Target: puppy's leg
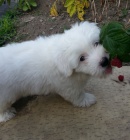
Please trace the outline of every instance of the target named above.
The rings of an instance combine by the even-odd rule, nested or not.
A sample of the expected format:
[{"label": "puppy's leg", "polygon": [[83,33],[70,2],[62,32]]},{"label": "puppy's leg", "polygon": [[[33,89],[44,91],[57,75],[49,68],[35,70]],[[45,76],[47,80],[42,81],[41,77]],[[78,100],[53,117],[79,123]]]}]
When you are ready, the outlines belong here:
[{"label": "puppy's leg", "polygon": [[15,116],[16,110],[14,108],[10,108],[8,109],[4,112],[1,112],[0,115],[0,122],[5,122],[9,120]]},{"label": "puppy's leg", "polygon": [[72,102],[73,104],[80,107],[84,107],[87,106],[88,107],[96,103],[96,98],[93,94],[87,93],[83,93],[81,94],[80,94],[78,98]]},{"label": "puppy's leg", "polygon": [[91,106],[91,105],[96,103],[96,98],[93,94],[87,93],[80,93],[79,91],[79,93],[76,91],[74,92],[70,91],[72,92],[62,94],[61,96],[66,99],[66,100],[70,102],[74,105],[76,106],[83,107],[87,106],[87,107]]},{"label": "puppy's leg", "polygon": [[[9,106],[9,104],[4,104],[4,105],[3,104],[0,106],[0,122],[5,122],[11,119],[11,118],[13,118],[15,115],[16,114],[16,111],[15,108],[12,107],[10,107],[11,105]],[[9,107],[10,107],[10,108]]]}]

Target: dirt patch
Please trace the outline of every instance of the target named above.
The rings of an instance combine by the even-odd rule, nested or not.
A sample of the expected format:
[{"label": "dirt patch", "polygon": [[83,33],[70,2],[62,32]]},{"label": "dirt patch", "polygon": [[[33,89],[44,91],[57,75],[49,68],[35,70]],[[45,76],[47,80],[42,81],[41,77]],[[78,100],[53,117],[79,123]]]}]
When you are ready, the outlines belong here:
[{"label": "dirt patch", "polygon": [[[76,23],[74,22],[79,22],[79,20],[77,17],[77,15],[74,15],[71,19],[67,13],[65,8],[59,2],[58,9],[59,17],[51,17],[50,14],[50,8],[52,4],[55,1],[51,0],[47,0],[49,1],[43,0],[38,0],[38,7],[32,11],[27,13],[25,13],[21,16],[19,18],[17,25],[17,34],[14,40],[15,41],[17,42],[26,40],[35,39],[37,36],[42,35],[50,35],[56,33],[62,33],[64,30],[69,28],[71,24]],[[102,2],[104,0],[97,0],[99,1],[95,1],[95,8],[96,12],[95,13],[94,10],[91,6],[84,12],[86,13],[84,17],[85,20],[90,21],[96,21],[99,25],[99,26],[109,21],[113,21],[112,20],[121,22],[125,24],[126,26],[130,25],[130,2],[127,3],[127,1],[121,1],[119,8],[118,6],[119,2],[112,0],[108,0],[107,7],[106,9],[103,2],[103,5]],[[126,9],[127,7],[127,11]]]}]

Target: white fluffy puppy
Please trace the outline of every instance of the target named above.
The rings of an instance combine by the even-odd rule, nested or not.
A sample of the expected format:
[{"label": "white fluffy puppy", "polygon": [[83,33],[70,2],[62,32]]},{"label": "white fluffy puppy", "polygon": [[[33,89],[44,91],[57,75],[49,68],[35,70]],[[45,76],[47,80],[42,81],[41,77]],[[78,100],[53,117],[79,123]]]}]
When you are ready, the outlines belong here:
[{"label": "white fluffy puppy", "polygon": [[95,23],[83,22],[82,23],[73,25],[71,29],[66,31],[62,34],[53,35],[48,37],[40,37],[35,40],[18,43],[9,44],[4,47],[0,48],[0,122],[6,121],[10,119],[14,116],[16,112],[14,108],[11,108],[11,105],[18,99],[25,96],[32,95],[39,95],[43,94],[46,95],[52,92],[58,93],[61,96],[66,100],[72,103],[73,105],[81,107],[90,106],[96,102],[95,96],[85,91],[85,85],[87,81],[90,76],[101,76],[111,72],[111,68],[109,66],[108,55],[100,44],[98,44],[100,30]]}]

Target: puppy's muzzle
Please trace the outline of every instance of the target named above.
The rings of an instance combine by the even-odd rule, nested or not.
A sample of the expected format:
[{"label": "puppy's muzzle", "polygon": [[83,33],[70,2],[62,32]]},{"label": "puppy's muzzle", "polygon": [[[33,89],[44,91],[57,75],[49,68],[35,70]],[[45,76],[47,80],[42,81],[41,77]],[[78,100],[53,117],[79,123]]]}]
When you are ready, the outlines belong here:
[{"label": "puppy's muzzle", "polygon": [[101,61],[100,62],[100,66],[105,67],[109,65],[109,61],[107,57],[103,57]]}]

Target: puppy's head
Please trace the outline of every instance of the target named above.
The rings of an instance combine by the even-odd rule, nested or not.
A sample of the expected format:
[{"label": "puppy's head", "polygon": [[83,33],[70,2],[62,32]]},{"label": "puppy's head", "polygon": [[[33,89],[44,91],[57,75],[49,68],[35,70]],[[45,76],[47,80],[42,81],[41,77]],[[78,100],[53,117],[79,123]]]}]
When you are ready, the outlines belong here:
[{"label": "puppy's head", "polygon": [[73,25],[71,29],[66,31],[65,32],[62,37],[63,37],[62,44],[62,51],[59,51],[59,55],[60,55],[58,62],[58,66],[61,72],[65,74],[66,76],[70,76],[73,72],[74,71],[78,73],[83,73],[96,76],[100,76],[100,77],[104,75],[109,74],[113,71],[112,70],[109,64],[109,56],[105,51],[105,50],[102,45],[99,44],[99,38],[100,30],[96,25],[95,23],[83,22],[82,23]]}]

